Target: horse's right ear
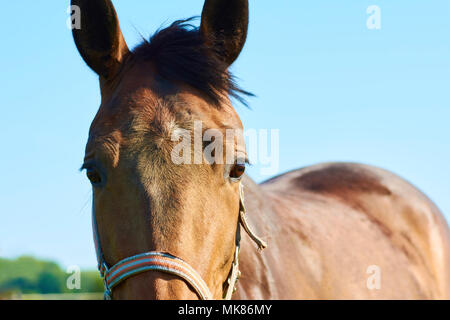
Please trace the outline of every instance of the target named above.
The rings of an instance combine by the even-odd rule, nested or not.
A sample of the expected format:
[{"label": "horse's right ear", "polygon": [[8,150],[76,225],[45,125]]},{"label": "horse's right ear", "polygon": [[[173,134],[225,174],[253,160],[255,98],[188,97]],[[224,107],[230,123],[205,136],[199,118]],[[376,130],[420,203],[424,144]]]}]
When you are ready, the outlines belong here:
[{"label": "horse's right ear", "polygon": [[73,28],[73,34],[76,45],[85,62],[98,74],[102,77],[109,78],[115,72],[125,56],[129,51],[121,31],[117,15],[111,0],[71,0],[72,6],[78,6],[80,15],[80,29]]}]

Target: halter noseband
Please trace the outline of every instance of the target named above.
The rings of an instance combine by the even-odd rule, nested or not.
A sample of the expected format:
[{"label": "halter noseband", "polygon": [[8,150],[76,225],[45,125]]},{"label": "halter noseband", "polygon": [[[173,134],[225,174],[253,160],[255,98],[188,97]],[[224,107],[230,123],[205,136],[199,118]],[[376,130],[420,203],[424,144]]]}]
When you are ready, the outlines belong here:
[{"label": "halter noseband", "polygon": [[[137,255],[127,258],[108,268],[101,247],[95,213],[94,207],[92,216],[93,224],[94,240],[99,268],[100,274],[104,280],[105,290],[105,300],[112,300],[112,290],[122,282],[131,277],[144,272],[151,271],[158,271],[174,275],[180,277],[194,289],[201,300],[211,300],[213,297],[207,285],[199,274],[187,263],[179,258],[164,252],[149,252]],[[227,288],[223,298],[229,301],[236,289],[236,284],[240,277],[239,264],[239,257],[241,234],[240,229],[241,225],[258,247],[261,250],[267,247],[266,243],[259,238],[254,233],[249,227],[246,217],[246,211],[244,203],[244,192],[242,183],[241,182],[239,187],[240,197],[240,202],[239,217],[236,234],[236,247],[232,267],[226,283]]]}]

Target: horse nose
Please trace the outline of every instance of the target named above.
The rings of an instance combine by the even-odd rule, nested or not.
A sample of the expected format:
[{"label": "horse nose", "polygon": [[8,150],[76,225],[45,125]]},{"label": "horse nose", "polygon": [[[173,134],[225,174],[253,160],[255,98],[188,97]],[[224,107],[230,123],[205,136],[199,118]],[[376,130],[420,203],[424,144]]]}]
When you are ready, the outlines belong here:
[{"label": "horse nose", "polygon": [[153,272],[143,273],[127,279],[121,284],[114,289],[113,295],[113,299],[122,300],[198,300],[199,297],[193,288],[186,282],[182,279],[176,276],[156,271]]}]

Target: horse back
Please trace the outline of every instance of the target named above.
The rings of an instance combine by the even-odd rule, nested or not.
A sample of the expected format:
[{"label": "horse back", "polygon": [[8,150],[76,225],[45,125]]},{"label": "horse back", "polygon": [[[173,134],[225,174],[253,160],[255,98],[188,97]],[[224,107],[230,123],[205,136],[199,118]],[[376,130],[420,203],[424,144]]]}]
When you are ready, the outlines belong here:
[{"label": "horse back", "polygon": [[345,163],[328,163],[293,171],[268,181],[259,186],[248,179],[245,181],[249,218],[257,231],[267,238],[269,246],[263,253],[256,253],[249,240],[244,238],[241,262],[242,276],[239,298],[284,299],[293,297],[302,299],[450,299],[450,236],[448,226],[442,214],[429,198],[408,182],[387,171],[366,165]]}]

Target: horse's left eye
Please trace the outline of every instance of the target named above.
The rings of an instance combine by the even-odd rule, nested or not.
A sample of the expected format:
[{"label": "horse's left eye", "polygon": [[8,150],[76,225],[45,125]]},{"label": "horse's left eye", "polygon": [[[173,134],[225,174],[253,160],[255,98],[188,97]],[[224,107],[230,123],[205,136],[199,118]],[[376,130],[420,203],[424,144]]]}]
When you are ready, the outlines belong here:
[{"label": "horse's left eye", "polygon": [[235,164],[230,172],[230,178],[235,179],[240,179],[244,175],[246,167],[245,164]]}]

